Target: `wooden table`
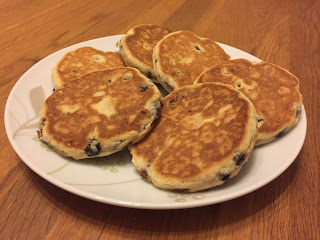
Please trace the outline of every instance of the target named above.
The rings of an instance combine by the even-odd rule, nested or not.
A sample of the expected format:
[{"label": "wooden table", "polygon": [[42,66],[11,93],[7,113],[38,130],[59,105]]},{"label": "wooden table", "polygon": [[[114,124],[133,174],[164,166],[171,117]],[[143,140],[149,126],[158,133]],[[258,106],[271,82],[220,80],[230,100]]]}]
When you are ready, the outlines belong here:
[{"label": "wooden table", "polygon": [[[319,148],[320,134],[319,122],[320,110],[320,2],[315,0],[253,1],[212,1],[208,0],[190,1],[183,0],[171,1],[132,0],[116,1],[79,0],[11,1],[0,0],[0,101],[1,105],[0,132],[0,239],[249,239],[320,239],[319,231],[320,187],[320,152]],[[184,29],[193,31],[198,34],[241,49],[258,57],[286,68],[300,79],[304,105],[306,109],[308,122],[308,130],[304,146],[294,163],[281,175],[269,184],[254,192],[234,200],[201,208],[178,210],[144,210],[123,208],[95,202],[82,198],[60,189],[41,178],[27,167],[15,153],[8,140],[4,127],[4,111],[6,100],[13,86],[25,71],[46,56],[62,48],[83,41],[100,37],[125,33],[129,29],[139,23],[151,23],[164,25],[174,30]]]}]

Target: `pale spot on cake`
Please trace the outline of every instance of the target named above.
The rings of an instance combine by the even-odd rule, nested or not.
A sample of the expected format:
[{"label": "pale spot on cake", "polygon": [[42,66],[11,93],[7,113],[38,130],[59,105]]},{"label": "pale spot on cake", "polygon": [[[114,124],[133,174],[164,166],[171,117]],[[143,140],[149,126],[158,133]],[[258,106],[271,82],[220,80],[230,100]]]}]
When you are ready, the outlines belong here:
[{"label": "pale spot on cake", "polygon": [[199,112],[192,115],[185,116],[183,119],[181,119],[182,124],[188,129],[198,129],[200,128],[206,123],[214,122],[216,119],[215,115],[210,118],[206,118]]},{"label": "pale spot on cake", "polygon": [[290,94],[291,92],[292,91],[288,88],[284,86],[281,86],[278,90],[278,92],[277,90],[278,94],[282,95],[285,94]]},{"label": "pale spot on cake", "polygon": [[132,123],[136,117],[136,114],[133,114],[129,116],[129,122]]},{"label": "pale spot on cake", "polygon": [[228,68],[222,68],[221,71],[222,76],[223,75],[228,75],[226,76],[231,75],[232,75],[232,73],[228,71]]},{"label": "pale spot on cake", "polygon": [[108,118],[116,114],[117,113],[114,107],[115,103],[113,103],[114,99],[113,101],[111,97],[105,96],[102,100],[97,103],[93,104],[91,104],[91,107],[98,113],[104,115]]},{"label": "pale spot on cake", "polygon": [[187,58],[183,58],[178,62],[181,64],[189,64],[193,62],[193,58],[189,57],[185,57]]},{"label": "pale spot on cake", "polygon": [[116,125],[112,125],[108,124],[106,127],[109,131],[112,130],[116,129],[118,126]]},{"label": "pale spot on cake", "polygon": [[230,104],[227,105],[222,107],[218,110],[218,114],[220,118],[223,118],[225,116],[226,112],[230,110],[231,108],[232,110],[232,105]]},{"label": "pale spot on cake", "polygon": [[96,62],[102,63],[106,61],[106,58],[104,56],[97,54],[94,55],[93,54],[91,59]]},{"label": "pale spot on cake", "polygon": [[258,71],[254,70],[252,70],[250,76],[254,78],[259,78],[260,77],[260,73]]},{"label": "pale spot on cake", "polygon": [[78,67],[78,68],[83,67],[83,65],[80,61],[79,63],[71,63],[71,66]]},{"label": "pale spot on cake", "polygon": [[249,91],[248,94],[250,98],[250,99],[255,100],[258,98],[259,93],[254,91]]},{"label": "pale spot on cake", "polygon": [[79,104],[59,104],[57,107],[57,109],[65,114],[68,114],[69,115],[75,112],[81,108],[81,105]]},{"label": "pale spot on cake", "polygon": [[98,91],[100,92],[95,92],[93,95],[93,97],[100,97],[106,94],[105,93],[104,91]]},{"label": "pale spot on cake", "polygon": [[143,43],[143,48],[147,50],[151,50],[153,48],[147,43]]},{"label": "pale spot on cake", "polygon": [[58,122],[54,124],[54,130],[61,133],[66,134],[70,133],[71,132],[70,128],[67,128],[69,127],[64,124],[66,123],[62,121],[58,121]]}]

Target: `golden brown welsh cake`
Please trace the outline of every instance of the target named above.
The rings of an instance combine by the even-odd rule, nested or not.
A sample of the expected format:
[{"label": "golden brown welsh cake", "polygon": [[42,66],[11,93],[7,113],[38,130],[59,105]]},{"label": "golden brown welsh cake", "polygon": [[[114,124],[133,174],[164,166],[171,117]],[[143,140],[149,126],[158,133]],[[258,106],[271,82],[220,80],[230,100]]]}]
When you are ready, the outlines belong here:
[{"label": "golden brown welsh cake", "polygon": [[172,31],[166,27],[150,24],[140,24],[129,30],[125,36],[117,43],[121,55],[123,59],[127,66],[135,67],[141,71],[145,75],[151,79],[156,80],[155,74],[154,74],[152,57],[153,49],[157,42]]},{"label": "golden brown welsh cake", "polygon": [[107,70],[94,72],[64,85],[47,98],[43,106],[43,111],[40,120],[40,130],[38,133],[40,139],[46,142],[56,150],[59,154],[77,159],[105,156],[121,150],[126,147],[129,143],[135,143],[144,137],[151,129],[160,109],[160,92],[154,84],[137,70],[132,68],[115,68]]},{"label": "golden brown welsh cake", "polygon": [[91,47],[83,47],[67,53],[61,58],[61,59],[53,70],[52,73],[52,77],[55,88],[58,88],[66,83],[78,78],[86,74],[93,72],[115,67],[126,67],[119,53],[109,52],[104,52]]},{"label": "golden brown welsh cake", "polygon": [[186,85],[191,85],[202,72],[222,62],[229,60],[230,58],[219,45],[210,39],[199,37],[193,33],[188,31],[178,31],[167,35],[161,40],[157,44],[154,49],[153,55],[154,69],[156,75],[159,83],[169,92]]},{"label": "golden brown welsh cake", "polygon": [[239,91],[227,85],[218,83],[204,83],[182,87],[174,91],[161,100],[162,107],[161,116],[152,131],[141,141],[131,146],[132,162],[141,175],[150,181],[159,188],[192,192],[210,188],[222,184],[227,179],[235,176],[243,165],[248,159],[255,144],[257,129],[257,115],[253,105],[246,96]]},{"label": "golden brown welsh cake", "polygon": [[253,103],[257,111],[259,118],[259,125],[257,141],[256,145],[264,144],[269,142],[289,131],[299,121],[302,101],[302,96],[299,90],[299,80],[293,74],[282,68],[273,64],[264,62],[260,63],[254,63],[244,59],[236,59],[220,64],[201,74],[195,83],[212,82],[218,82],[231,85],[245,94]]}]

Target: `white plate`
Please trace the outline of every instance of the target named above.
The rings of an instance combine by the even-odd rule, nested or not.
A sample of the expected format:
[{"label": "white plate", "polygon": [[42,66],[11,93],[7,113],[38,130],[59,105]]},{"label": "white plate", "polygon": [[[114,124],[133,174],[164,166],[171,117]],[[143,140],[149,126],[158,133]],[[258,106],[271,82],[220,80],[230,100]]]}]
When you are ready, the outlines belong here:
[{"label": "white plate", "polygon": [[[75,161],[60,156],[54,152],[43,143],[38,140],[36,133],[39,115],[44,101],[52,92],[53,86],[51,78],[51,71],[63,54],[74,49],[85,46],[90,46],[107,51],[117,51],[115,44],[123,35],[119,35],[87,41],[65,48],[47,57],[33,66],[21,77],[12,90],[8,98],[5,111],[5,125],[8,137],[14,149],[19,156],[30,168],[44,179],[65,190],[83,197],[108,204],[134,208],[159,209],[173,209],[197,207],[223,202],[249,193],[265,185],[274,179],[287,169],[297,156],[304,142],[306,131],[306,116],[304,108],[302,108],[301,120],[295,128],[284,136],[269,144],[256,148],[248,161],[238,175],[221,186],[209,190],[196,193],[179,193],[160,190],[142,179],[131,163],[131,154],[126,150],[107,157],[80,161]],[[221,47],[233,58],[245,58],[252,61],[262,61],[257,58],[240,50],[220,43]]]}]

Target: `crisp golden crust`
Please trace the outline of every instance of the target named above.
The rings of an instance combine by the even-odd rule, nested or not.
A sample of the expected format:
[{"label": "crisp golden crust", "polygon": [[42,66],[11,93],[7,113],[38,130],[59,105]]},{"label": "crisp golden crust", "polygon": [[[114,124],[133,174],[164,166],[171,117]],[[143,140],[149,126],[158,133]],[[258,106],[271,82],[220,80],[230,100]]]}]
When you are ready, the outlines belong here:
[{"label": "crisp golden crust", "polygon": [[188,31],[178,31],[167,35],[161,40],[157,44],[154,49],[153,55],[154,69],[158,80],[165,89],[170,92],[185,85],[191,85],[202,72],[222,62],[229,60],[230,58],[219,45],[210,39],[199,37],[193,33]]},{"label": "crisp golden crust", "polygon": [[59,87],[86,74],[97,71],[105,70],[109,68],[120,67],[126,67],[119,53],[109,52],[104,52],[91,47],[83,47],[67,53],[61,58],[61,59],[52,72],[53,81],[55,88]]},{"label": "crisp golden crust", "polygon": [[127,65],[139,69],[143,74],[152,79],[156,78],[154,73],[152,57],[153,49],[157,42],[172,31],[166,27],[150,24],[140,24],[129,30],[127,33],[118,43],[119,50],[122,57]]},{"label": "crisp golden crust", "polygon": [[212,82],[218,82],[231,85],[245,94],[253,103],[259,116],[259,124],[257,145],[268,143],[289,130],[299,121],[302,101],[302,96],[299,90],[299,81],[296,77],[286,70],[280,67],[270,63],[254,63],[244,59],[236,59],[220,64],[201,74],[195,83]]},{"label": "crisp golden crust", "polygon": [[137,70],[132,68],[113,68],[88,74],[77,80],[67,83],[47,98],[44,104],[40,128],[42,132],[40,138],[56,149],[60,154],[72,157],[78,159],[99,156],[104,156],[123,149],[128,143],[139,141],[150,130],[160,108],[160,92],[154,84]]},{"label": "crisp golden crust", "polygon": [[222,184],[226,179],[237,174],[243,164],[248,158],[255,143],[257,128],[257,115],[251,102],[239,91],[226,85],[217,83],[206,83],[183,87],[171,93],[161,100],[162,106],[161,117],[151,132],[140,142],[131,146],[131,152],[133,156],[132,162],[144,177],[160,188],[190,191],[196,191]]}]

